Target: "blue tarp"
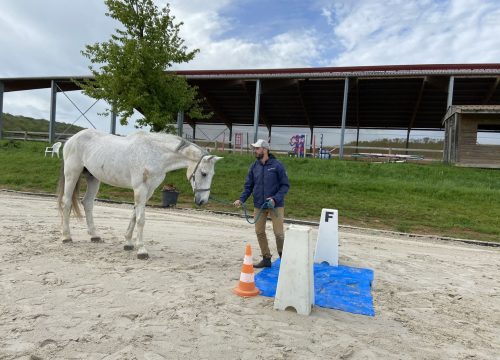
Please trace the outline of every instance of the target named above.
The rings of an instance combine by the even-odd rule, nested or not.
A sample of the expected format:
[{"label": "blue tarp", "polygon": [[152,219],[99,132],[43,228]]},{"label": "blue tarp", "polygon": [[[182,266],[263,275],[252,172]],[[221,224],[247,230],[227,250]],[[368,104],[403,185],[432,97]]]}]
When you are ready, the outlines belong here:
[{"label": "blue tarp", "polygon": [[[314,264],[315,305],[326,308],[330,308],[357,314],[375,316],[371,291],[371,286],[374,275],[374,271],[370,269],[349,267],[340,265],[336,267],[325,263],[321,264]],[[271,268],[265,268],[255,276],[255,281],[256,285],[261,291],[263,296],[274,297],[276,293],[276,289],[280,265],[280,258],[273,263]]]}]

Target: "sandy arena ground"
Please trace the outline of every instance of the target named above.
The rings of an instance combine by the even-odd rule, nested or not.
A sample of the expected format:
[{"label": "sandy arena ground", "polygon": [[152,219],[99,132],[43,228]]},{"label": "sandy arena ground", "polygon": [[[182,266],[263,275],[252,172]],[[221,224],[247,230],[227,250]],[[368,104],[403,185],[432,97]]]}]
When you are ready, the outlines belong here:
[{"label": "sandy arena ground", "polygon": [[123,251],[123,238],[132,206],[96,203],[95,219],[105,243],[91,244],[83,221],[71,220],[74,244],[62,244],[55,198],[25,195],[0,191],[0,359],[367,359],[500,359],[500,248],[424,239],[401,237],[369,231],[341,230],[340,264],[371,268],[375,273],[373,292],[376,317],[370,317],[315,307],[310,316],[301,316],[292,311],[273,311],[273,299],[260,296],[246,299],[234,295],[231,290],[238,282],[246,242],[250,242],[256,254],[258,247],[252,228],[244,219],[191,210],[169,209],[146,209],[145,239],[151,258],[146,261],[137,260],[134,252]]}]

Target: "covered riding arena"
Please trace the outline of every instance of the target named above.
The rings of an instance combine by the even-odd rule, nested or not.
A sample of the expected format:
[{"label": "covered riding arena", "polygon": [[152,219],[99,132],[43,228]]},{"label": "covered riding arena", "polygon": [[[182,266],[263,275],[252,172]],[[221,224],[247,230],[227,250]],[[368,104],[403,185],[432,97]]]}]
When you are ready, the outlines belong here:
[{"label": "covered riding arena", "polygon": [[[193,130],[193,138],[197,137],[196,126],[203,124],[225,125],[229,130],[229,140],[233,141],[232,127],[240,125],[253,127],[254,140],[257,136],[258,126],[265,126],[271,138],[273,128],[288,127],[302,127],[309,130],[311,142],[315,132],[322,128],[341,128],[340,150],[338,154],[343,155],[345,129],[355,129],[359,140],[360,129],[388,129],[405,131],[407,135],[407,146],[412,130],[444,130],[443,119],[449,107],[453,105],[500,105],[500,64],[441,64],[436,65],[399,65],[352,67],[234,70],[205,70],[177,71],[192,85],[197,86],[202,97],[204,109],[214,115],[209,119],[194,120],[179,112],[178,123],[191,126]],[[57,92],[80,90],[70,79],[82,80],[81,75],[38,78],[6,78],[0,79],[0,100],[6,92],[46,88],[51,88],[51,124],[56,120]],[[110,131],[114,133],[116,126],[116,117],[111,118]],[[52,131],[48,138],[55,139]],[[183,126],[178,126],[180,134]],[[0,102],[0,115],[3,110]]]}]

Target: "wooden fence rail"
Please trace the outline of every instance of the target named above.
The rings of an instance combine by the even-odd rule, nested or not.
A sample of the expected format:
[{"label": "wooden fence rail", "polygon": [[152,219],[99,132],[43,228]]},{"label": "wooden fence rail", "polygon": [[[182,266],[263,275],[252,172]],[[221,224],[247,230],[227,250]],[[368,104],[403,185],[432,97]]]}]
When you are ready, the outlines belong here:
[{"label": "wooden fence rail", "polygon": [[389,154],[395,153],[408,152],[431,152],[443,154],[443,150],[441,149],[420,149],[412,148],[390,147],[377,147],[355,146],[344,146],[344,149],[352,149],[365,150],[369,150],[388,151]]},{"label": "wooden fence rail", "polygon": [[[2,138],[6,140],[11,140],[32,141],[49,142],[48,132],[19,131],[2,131]],[[60,141],[64,142],[74,134],[55,133],[55,141]]]},{"label": "wooden fence rail", "polygon": [[[443,149],[418,149],[394,147],[379,147],[357,146],[343,146],[347,151],[347,156],[361,157],[369,157],[370,153],[357,153],[361,150],[368,150],[380,152],[385,152],[390,156],[405,153],[428,153],[426,154],[434,153],[434,156],[429,157],[441,158],[443,153]],[[20,131],[2,131],[3,139],[10,140],[33,141],[47,142],[49,141],[47,132]],[[231,149],[228,144],[214,140],[190,139],[194,142],[210,151],[214,150],[225,151],[230,151],[249,152],[250,148],[242,149]],[[65,142],[65,141],[74,134],[55,133],[55,141]],[[277,150],[276,153],[286,154],[288,151],[281,151]],[[333,152],[339,149],[335,148],[332,151],[331,157],[335,156]],[[374,153],[370,155],[385,155],[383,154],[376,154]],[[350,154],[353,150],[355,154]]]}]

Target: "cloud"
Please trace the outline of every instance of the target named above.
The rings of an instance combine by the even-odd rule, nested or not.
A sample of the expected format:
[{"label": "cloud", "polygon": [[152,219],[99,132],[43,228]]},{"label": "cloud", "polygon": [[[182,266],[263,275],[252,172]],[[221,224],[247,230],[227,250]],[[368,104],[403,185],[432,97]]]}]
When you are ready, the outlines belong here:
[{"label": "cloud", "polygon": [[342,1],[324,5],[323,16],[327,17],[338,44],[342,46],[342,52],[331,60],[330,65],[335,66],[406,64],[445,63],[474,63],[497,62],[500,55],[498,36],[500,32],[500,23],[496,20],[500,14],[499,5],[497,1],[484,1],[480,2],[463,0],[437,1],[393,1],[382,2],[360,1],[348,2]]},{"label": "cloud", "polygon": [[213,41],[201,48],[201,52],[194,61],[181,68],[213,69],[267,68],[298,67],[309,66],[312,59],[318,56],[319,52],[316,40],[313,34],[305,33],[288,33],[281,34],[262,43],[250,42],[235,38],[228,39],[217,41]]},{"label": "cloud", "polygon": [[[497,62],[500,57],[500,3],[496,0],[475,1],[471,0],[388,0],[383,2],[370,0],[347,0],[277,1],[266,7],[263,2],[244,0],[171,0],[171,10],[177,21],[185,22],[180,33],[189,49],[201,49],[194,61],[175,67],[179,69],[231,69],[408,64],[443,63],[474,63]],[[102,0],[24,0],[3,2],[0,14],[0,47],[2,51],[0,77],[88,75],[89,61],[80,54],[85,45],[108,40],[118,23],[104,15],[106,7]],[[4,111],[29,116],[48,118],[50,90],[42,90],[28,96],[26,91],[17,95],[5,94]],[[58,96],[58,116],[74,119],[80,115],[78,111],[65,103],[63,97]],[[76,95],[76,101],[87,102],[82,95]],[[155,0],[158,6],[163,7],[166,0]]]},{"label": "cloud", "polygon": [[[0,18],[0,43],[5,52],[14,55],[5,60],[5,64],[0,70],[0,77],[70,75],[84,75],[89,73],[88,69],[89,61],[79,53],[86,44],[107,40],[118,24],[104,14],[106,8],[101,1],[73,1],[72,6],[76,7],[69,12],[67,2],[63,0],[47,0],[44,4],[33,0],[24,0],[20,2],[8,3]],[[189,49],[199,48],[201,52],[193,62],[175,67],[183,69],[213,69],[287,67],[296,67],[309,66],[317,61],[321,54],[321,41],[313,30],[304,31],[293,29],[279,33],[269,38],[250,40],[235,36],[227,36],[236,26],[234,19],[220,15],[223,10],[233,2],[226,0],[216,0],[208,2],[199,0],[187,2],[176,0],[171,2],[172,13],[176,18],[176,22],[182,21],[181,35]],[[160,8],[165,5],[166,1],[155,1]]]},{"label": "cloud", "polygon": [[321,43],[314,31],[299,31],[295,29],[290,29],[268,38],[249,40],[248,37],[229,36],[236,25],[234,19],[220,15],[223,9],[232,3],[227,0],[204,2],[200,1],[190,2],[177,1],[172,3],[173,14],[184,22],[181,32],[181,35],[190,49],[199,48],[200,52],[193,62],[175,67],[181,69],[228,69],[297,67],[310,66],[320,55]]},{"label": "cloud", "polygon": [[63,0],[47,0],[43,1],[26,0],[3,2],[0,17],[0,45],[3,53],[9,56],[3,56],[0,71],[0,77],[34,76],[75,75],[88,74],[87,61],[80,53],[86,44],[104,40],[108,37],[116,24],[110,19],[104,16],[105,9],[104,2],[96,0],[67,2]]},{"label": "cloud", "polygon": [[[246,36],[235,28],[245,21],[228,16],[226,10],[232,6],[244,7],[247,3],[228,0],[194,0],[190,1],[172,0],[171,8],[178,21],[184,21],[181,34],[190,49],[198,48],[202,51],[193,62],[179,66],[184,69],[213,69],[359,65],[429,63],[498,62],[500,48],[497,34],[500,33],[500,7],[497,1],[489,0],[479,2],[468,0],[431,1],[427,0],[413,1],[391,0],[384,2],[376,2],[369,0],[315,0],[310,3],[304,22],[307,26],[286,29],[265,38]],[[0,44],[2,52],[9,55],[2,58],[0,77],[25,76],[78,75],[88,74],[88,60],[79,53],[86,44],[107,40],[118,24],[104,15],[106,8],[102,0],[73,0],[70,9],[67,0],[24,0],[5,2],[0,15]],[[330,25],[329,29],[319,26],[320,20]],[[266,17],[263,13],[259,21],[266,22]],[[158,0],[157,5],[162,6],[167,2]],[[278,14],[267,14],[275,20]],[[264,32],[255,36],[266,36]]]}]

